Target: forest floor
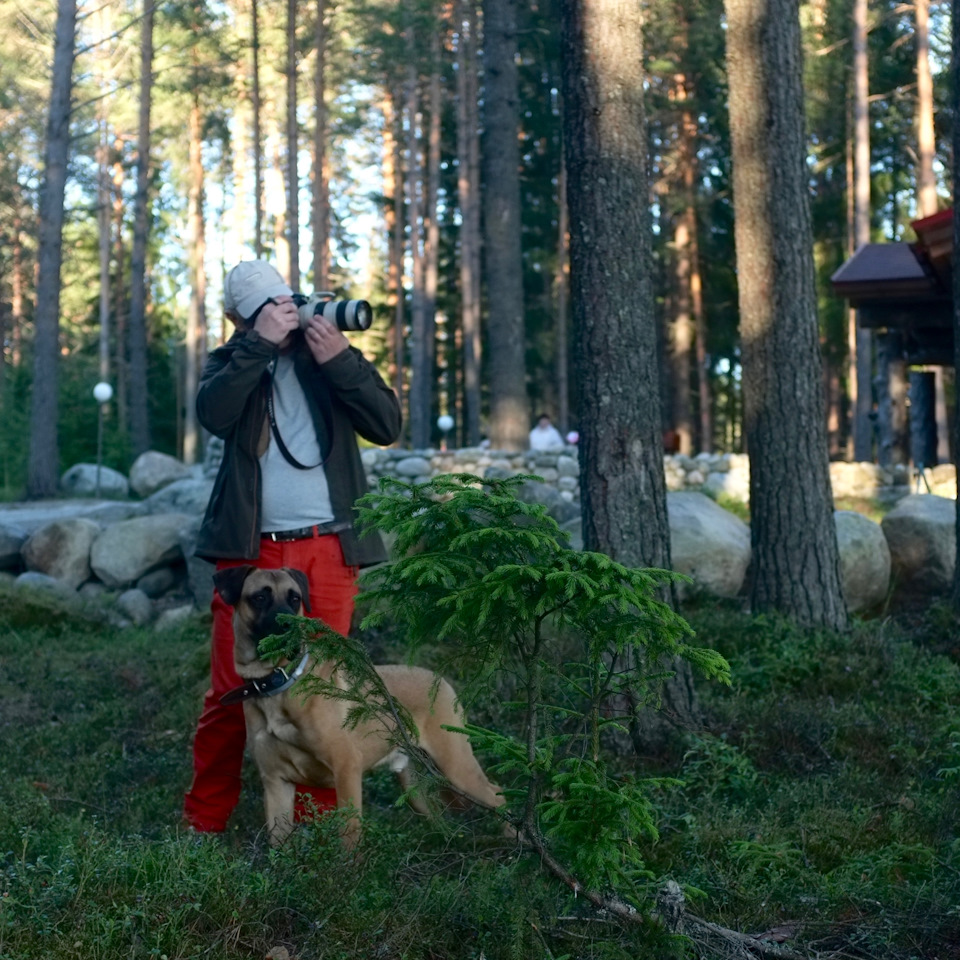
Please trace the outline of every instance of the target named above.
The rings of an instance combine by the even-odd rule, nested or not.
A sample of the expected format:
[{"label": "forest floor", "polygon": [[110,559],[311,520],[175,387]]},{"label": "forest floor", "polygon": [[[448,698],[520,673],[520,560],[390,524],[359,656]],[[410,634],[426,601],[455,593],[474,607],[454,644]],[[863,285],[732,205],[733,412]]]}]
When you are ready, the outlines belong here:
[{"label": "forest floor", "polygon": [[[761,956],[741,946],[665,938],[649,925],[624,927],[576,897],[477,814],[426,822],[395,803],[398,794],[388,774],[368,778],[365,837],[357,857],[343,853],[329,822],[303,828],[278,852],[264,841],[256,773],[248,763],[243,795],[227,835],[199,838],[182,830],[178,812],[190,774],[190,740],[207,675],[208,620],[200,615],[173,633],[121,630],[59,610],[49,601],[0,588],[0,956],[4,960],[117,960],[121,958],[311,958],[439,960]],[[960,959],[960,629],[941,607],[862,622],[848,635],[802,632],[774,620],[747,617],[732,605],[703,604],[685,610],[701,644],[718,648],[731,662],[733,685],[702,684],[703,729],[680,737],[666,754],[639,758],[641,774],[674,776],[680,783],[655,795],[660,837],[645,853],[651,889],[668,877],[684,886],[689,912],[721,927],[766,938],[765,955],[816,957],[936,960]],[[494,727],[498,721],[498,695],[492,690],[488,702],[475,705],[472,718]],[[377,653],[392,652],[381,638]]]}]

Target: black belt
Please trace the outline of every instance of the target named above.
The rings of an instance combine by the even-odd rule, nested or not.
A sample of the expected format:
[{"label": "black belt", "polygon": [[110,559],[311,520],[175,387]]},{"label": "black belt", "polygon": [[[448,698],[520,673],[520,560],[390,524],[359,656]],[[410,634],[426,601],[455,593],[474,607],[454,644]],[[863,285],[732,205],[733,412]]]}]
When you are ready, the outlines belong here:
[{"label": "black belt", "polygon": [[351,527],[350,522],[340,521],[334,521],[327,523],[314,525],[292,530],[267,532],[262,532],[261,537],[275,542],[286,542],[324,536],[341,532]]}]

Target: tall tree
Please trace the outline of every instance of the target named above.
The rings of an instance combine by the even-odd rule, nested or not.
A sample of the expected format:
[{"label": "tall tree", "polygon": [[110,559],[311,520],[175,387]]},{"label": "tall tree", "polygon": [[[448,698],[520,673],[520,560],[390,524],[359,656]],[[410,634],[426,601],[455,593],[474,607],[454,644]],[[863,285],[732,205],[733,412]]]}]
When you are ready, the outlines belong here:
[{"label": "tall tree", "polygon": [[137,147],[137,175],[134,202],[134,229],[131,262],[129,337],[129,370],[131,382],[140,386],[129,398],[130,437],[134,455],[150,449],[150,433],[147,379],[146,259],[149,228],[149,202],[153,49],[154,0],[144,0],[141,24],[139,108]]},{"label": "tall tree", "polygon": [[288,0],[287,7],[286,143],[287,176],[287,218],[289,257],[289,283],[294,290],[299,290],[300,285],[299,266],[299,187],[298,158],[299,128],[297,116],[297,4],[296,0]]},{"label": "tall tree", "polygon": [[70,138],[69,124],[73,66],[75,54],[76,0],[58,0],[50,100],[47,124],[40,203],[37,296],[35,315],[34,370],[31,410],[27,494],[32,498],[51,496],[57,491],[59,466],[57,429],[58,415],[58,387],[59,325],[64,201]]},{"label": "tall tree", "polygon": [[524,299],[523,290],[518,133],[517,29],[516,0],[483,0],[483,61],[484,79],[483,102],[483,217],[487,318],[487,377],[490,395],[490,440],[495,449],[520,450],[527,444],[530,415],[526,393]]},{"label": "tall tree", "polygon": [[261,126],[260,56],[258,0],[251,0],[251,46],[252,50],[251,79],[251,106],[253,121],[254,198],[255,206],[254,244],[255,258],[260,259],[263,255],[263,220],[264,210],[262,158],[263,138]]},{"label": "tall tree", "polygon": [[[853,14],[854,86],[853,104],[854,128],[853,172],[854,176],[854,250],[870,241],[870,204],[871,184],[870,161],[869,78],[867,35],[868,0],[854,0]],[[870,330],[860,326],[855,312],[850,312],[851,329],[850,342],[852,346],[850,388],[853,411],[853,456],[856,461],[872,461],[872,364],[873,338]]]},{"label": "tall tree", "polygon": [[839,560],[828,466],[822,374],[819,347],[806,161],[799,13],[794,0],[727,0],[727,51],[742,344],[745,427],[751,469],[750,496],[753,561],[751,600],[755,611],[775,610],[805,624],[844,628],[848,621],[840,583]]},{"label": "tall tree", "polygon": [[[631,0],[574,0],[561,6],[563,138],[567,169],[567,198],[570,220],[570,271],[575,360],[580,388],[580,472],[584,546],[629,566],[671,568],[671,559],[662,445],[656,320],[652,282],[646,126],[644,117],[641,10]],[[663,692],[667,712],[686,724],[697,721],[696,699],[689,672],[677,665],[675,678]],[[663,734],[649,715],[640,721],[645,739]]]},{"label": "tall tree", "polygon": [[317,0],[314,45],[316,59],[314,75],[314,111],[312,228],[313,238],[313,281],[315,289],[326,290],[329,285],[330,248],[329,237],[329,172],[326,145],[327,131],[326,82],[326,51],[327,43],[326,0]]},{"label": "tall tree", "polygon": [[[952,116],[960,118],[960,12],[953,6],[951,20],[950,103]],[[960,165],[955,160],[960,157],[960,123],[954,123],[952,129],[952,195],[955,200],[952,237],[954,264],[960,249],[960,217],[957,212],[956,198],[960,197]],[[954,353],[954,370],[960,372],[960,270],[955,267],[952,273],[953,325]],[[960,460],[960,390],[956,390],[954,413],[954,443],[955,459]],[[952,604],[954,612],[960,617],[960,562],[956,562],[954,568],[952,591]],[[956,517],[955,532],[958,548],[960,548],[960,495],[956,502]]]},{"label": "tall tree", "polygon": [[458,199],[461,215],[461,225],[459,233],[461,320],[463,343],[463,360],[464,436],[468,445],[478,445],[481,439],[481,398],[480,375],[481,351],[481,302],[480,297],[481,261],[478,89],[477,84],[477,13],[475,0],[455,0],[455,16],[457,31],[457,115]]}]

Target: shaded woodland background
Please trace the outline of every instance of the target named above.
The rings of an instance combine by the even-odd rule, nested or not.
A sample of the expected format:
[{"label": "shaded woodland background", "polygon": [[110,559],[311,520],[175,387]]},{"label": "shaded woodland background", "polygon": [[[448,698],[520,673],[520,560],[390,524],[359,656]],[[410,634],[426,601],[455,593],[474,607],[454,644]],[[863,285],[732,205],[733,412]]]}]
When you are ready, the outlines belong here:
[{"label": "shaded woodland background", "polygon": [[[453,443],[522,443],[532,415],[547,409],[563,429],[578,427],[578,380],[569,333],[559,0],[513,6],[501,0],[377,3],[190,2],[23,5],[3,0],[0,114],[0,317],[2,325],[0,484],[9,498],[27,486],[30,400],[55,406],[54,469],[95,456],[97,407],[90,390],[99,379],[114,384],[114,399],[106,410],[105,461],[122,469],[148,446],[194,460],[203,452],[191,402],[204,354],[224,335],[219,290],[224,271],[240,258],[260,255],[274,259],[296,288],[329,288],[374,302],[378,320],[360,344],[377,358],[405,400],[408,444],[419,448],[437,442],[436,415],[454,415]],[[852,338],[849,310],[830,292],[828,278],[860,241],[911,239],[910,219],[934,211],[949,193],[949,114],[935,109],[947,99],[948,5],[818,0],[801,5],[809,176],[830,456],[853,456],[858,349],[869,389],[871,345]],[[645,6],[644,67],[653,248],[652,263],[665,430],[682,452],[742,449],[742,404],[723,8],[719,0],[654,0]],[[43,266],[43,239],[56,215],[42,197],[45,155],[61,139],[65,197],[59,286]],[[58,323],[56,369],[34,363],[39,323],[52,312]],[[68,94],[56,127],[55,37],[67,62]],[[868,171],[856,164],[858,146],[858,106],[867,108]]]}]

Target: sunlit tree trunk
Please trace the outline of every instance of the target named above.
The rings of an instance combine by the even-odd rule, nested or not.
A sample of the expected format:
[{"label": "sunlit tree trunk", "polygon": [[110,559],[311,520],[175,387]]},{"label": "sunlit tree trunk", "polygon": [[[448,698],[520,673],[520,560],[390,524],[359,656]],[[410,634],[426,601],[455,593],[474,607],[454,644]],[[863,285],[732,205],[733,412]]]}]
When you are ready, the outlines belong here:
[{"label": "sunlit tree trunk", "polygon": [[296,22],[297,4],[296,0],[287,0],[287,83],[286,87],[287,193],[287,220],[289,259],[289,283],[294,290],[299,290],[300,285],[299,266],[299,188],[298,159],[297,78]]},{"label": "sunlit tree trunk", "polygon": [[147,364],[146,269],[147,244],[149,228],[149,202],[154,7],[153,0],[144,0],[144,10],[141,22],[139,115],[138,122],[136,191],[134,199],[134,228],[131,261],[129,336],[129,372],[131,381],[144,387],[134,391],[128,402],[131,444],[134,454],[138,455],[150,448]]},{"label": "sunlit tree trunk", "polygon": [[314,289],[325,290],[329,285],[330,246],[329,241],[329,173],[326,147],[327,129],[327,117],[325,79],[326,49],[326,0],[317,0],[316,19],[314,43],[316,58],[314,78],[314,122],[312,231],[313,235],[313,277]]},{"label": "sunlit tree trunk", "polygon": [[54,56],[40,198],[37,288],[37,300],[34,318],[34,364],[31,406],[27,495],[32,498],[54,496],[58,486],[59,452],[57,433],[59,380],[58,375],[61,250],[64,214],[64,200],[69,150],[69,129],[73,66],[75,54],[76,0],[58,0],[54,43]]},{"label": "sunlit tree trunk", "polygon": [[484,135],[483,156],[483,220],[487,315],[487,377],[490,395],[490,440],[495,449],[522,450],[528,442],[530,415],[526,389],[524,301],[522,267],[518,129],[518,104],[516,0],[483,0],[484,31],[483,54],[484,79],[483,102]]},{"label": "sunlit tree trunk", "polygon": [[404,404],[405,304],[404,275],[404,228],[405,220],[404,181],[402,157],[402,118],[401,95],[393,91],[384,98],[384,192],[388,202],[385,223],[389,246],[388,279],[389,302],[393,313],[393,334],[391,342],[391,382],[403,408]]},{"label": "sunlit tree trunk", "polygon": [[[853,19],[854,81],[854,250],[870,240],[870,144],[868,99],[869,79],[867,40],[867,0],[854,0]],[[870,330],[859,327],[855,313],[851,312],[851,324],[855,325],[849,340],[855,349],[851,358],[851,385],[855,384],[855,393],[851,391],[853,414],[853,452],[855,461],[868,461],[872,459],[872,364],[873,338]]]},{"label": "sunlit tree trunk", "polygon": [[258,0],[251,0],[252,66],[252,86],[251,105],[253,124],[254,201],[255,205],[255,232],[254,243],[255,257],[258,259],[263,257],[263,213],[264,209],[262,156],[263,140],[261,125],[261,100],[260,89]]},{"label": "sunlit tree trunk", "polygon": [[205,257],[204,192],[204,171],[202,161],[202,116],[199,102],[195,95],[189,117],[189,168],[190,183],[188,205],[189,252],[188,256],[191,292],[185,341],[184,374],[184,427],[182,456],[186,464],[196,463],[200,452],[199,432],[195,408],[200,366],[204,358],[205,305],[206,279],[204,264]]},{"label": "sunlit tree trunk", "polygon": [[111,195],[112,207],[112,229],[114,274],[110,285],[113,292],[113,312],[115,332],[115,399],[117,427],[125,433],[129,420],[129,375],[126,351],[128,339],[128,299],[126,282],[126,248],[124,240],[124,217],[126,202],[123,193],[125,174],[123,162],[123,140],[118,137],[115,141],[113,155],[113,170]]},{"label": "sunlit tree trunk", "polygon": [[847,625],[829,475],[806,158],[802,86],[799,12],[794,0],[727,0],[727,62],[741,334],[743,349],[744,427],[750,459],[750,502],[753,557],[750,596],[754,612],[776,611],[801,623],[839,629]]}]

